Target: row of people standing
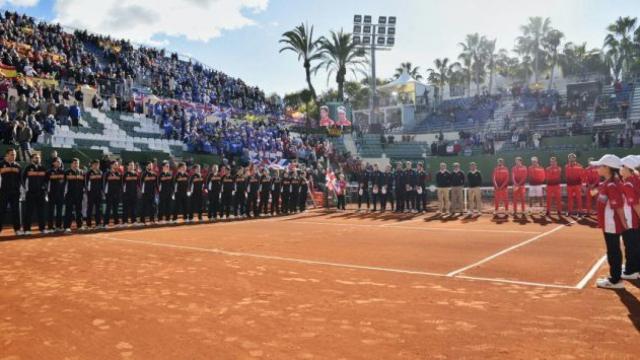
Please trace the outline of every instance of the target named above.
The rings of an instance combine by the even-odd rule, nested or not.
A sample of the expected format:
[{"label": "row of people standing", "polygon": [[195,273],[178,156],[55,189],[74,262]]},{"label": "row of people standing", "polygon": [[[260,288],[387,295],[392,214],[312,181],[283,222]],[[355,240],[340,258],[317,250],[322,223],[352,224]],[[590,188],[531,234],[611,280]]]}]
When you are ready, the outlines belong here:
[{"label": "row of people standing", "polygon": [[16,235],[31,234],[33,215],[37,218],[38,229],[42,233],[70,231],[74,220],[78,229],[84,230],[92,227],[103,228],[133,224],[176,223],[180,214],[185,222],[202,221],[206,213],[210,221],[225,217],[257,217],[263,215],[287,214],[305,211],[310,183],[306,172],[287,169],[282,172],[252,166],[235,168],[213,165],[204,177],[200,165],[193,165],[190,171],[184,163],[178,164],[175,170],[167,162],[157,172],[150,162],[140,172],[133,161],[128,162],[125,169],[118,161],[112,161],[108,170],[101,172],[100,161],[94,160],[86,172],[82,170],[78,159],[71,160],[69,169],[64,169],[60,158],[54,158],[49,169],[42,166],[40,154],[34,154],[29,165],[23,170],[16,160],[16,150],[8,149],[0,166],[0,223],[4,221],[7,209],[11,208],[12,222]]}]

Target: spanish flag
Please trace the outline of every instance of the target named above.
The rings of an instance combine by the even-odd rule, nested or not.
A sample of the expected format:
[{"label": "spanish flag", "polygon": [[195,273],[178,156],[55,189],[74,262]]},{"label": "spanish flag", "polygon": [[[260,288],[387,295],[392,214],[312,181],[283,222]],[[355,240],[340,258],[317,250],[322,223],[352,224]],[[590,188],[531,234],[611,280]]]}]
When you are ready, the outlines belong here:
[{"label": "spanish flag", "polygon": [[0,76],[2,77],[9,78],[13,78],[17,77],[17,72],[15,67],[3,64],[0,63]]}]

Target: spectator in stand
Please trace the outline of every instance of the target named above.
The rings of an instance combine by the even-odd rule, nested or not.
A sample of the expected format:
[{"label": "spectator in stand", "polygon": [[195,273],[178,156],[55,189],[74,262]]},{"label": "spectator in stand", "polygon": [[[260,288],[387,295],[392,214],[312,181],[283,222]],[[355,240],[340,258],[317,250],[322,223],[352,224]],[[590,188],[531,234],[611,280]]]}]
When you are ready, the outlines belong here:
[{"label": "spectator in stand", "polygon": [[28,161],[31,156],[31,147],[30,143],[33,135],[32,130],[25,121],[20,121],[16,129],[16,138],[19,145],[19,157],[20,161]]},{"label": "spectator in stand", "polygon": [[72,101],[70,106],[69,109],[69,116],[71,120],[71,125],[76,128],[79,127],[79,122],[81,115],[81,111],[76,101]]}]

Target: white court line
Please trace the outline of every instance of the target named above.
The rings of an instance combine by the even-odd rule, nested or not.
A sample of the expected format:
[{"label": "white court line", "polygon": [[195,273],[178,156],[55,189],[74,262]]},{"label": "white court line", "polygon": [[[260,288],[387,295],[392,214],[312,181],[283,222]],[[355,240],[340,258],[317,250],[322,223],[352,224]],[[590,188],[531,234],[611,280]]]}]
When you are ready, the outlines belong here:
[{"label": "white court line", "polygon": [[[240,252],[235,252],[212,248],[205,248],[190,246],[170,244],[119,238],[103,235],[93,235],[92,238],[119,242],[124,242],[151,246],[185,250],[205,252],[227,256],[256,258],[260,259],[280,261],[302,264],[343,268],[350,269],[364,270],[403,274],[412,275],[417,275],[443,278],[449,276],[445,274],[383,267],[359,265],[304,259]],[[455,276],[455,278],[471,281],[477,281],[521,285],[538,287],[559,288],[577,290],[572,286],[565,286],[554,284],[534,283],[500,279],[484,278],[478,278],[462,276]]]},{"label": "white court line", "polygon": [[542,238],[560,230],[571,224],[576,223],[573,221],[568,224],[564,225],[560,225],[551,230],[535,236],[529,239],[505,249],[499,252],[485,258],[477,262],[459,269],[452,271],[446,275],[451,277],[461,273],[471,268],[478,266],[494,259],[507,253],[526,245]]},{"label": "white court line", "polygon": [[514,280],[502,279],[489,278],[468,276],[463,275],[459,275],[454,278],[473,280],[495,282],[504,283],[518,285],[533,286],[553,288],[568,289],[575,290],[579,288],[573,286],[565,285],[551,284],[532,282]]},{"label": "white court line", "polygon": [[295,220],[290,223],[295,224],[304,224],[336,226],[351,227],[379,228],[392,229],[418,230],[429,231],[446,231],[469,232],[495,233],[541,234],[539,232],[512,230],[503,230],[481,229],[455,228],[441,227],[417,227],[405,226],[394,224],[359,224],[337,223],[332,222],[302,221]]},{"label": "white court line", "polygon": [[590,280],[601,267],[607,259],[607,255],[605,255],[599,259],[593,266],[585,276],[576,286],[576,288],[581,289],[583,289]]}]

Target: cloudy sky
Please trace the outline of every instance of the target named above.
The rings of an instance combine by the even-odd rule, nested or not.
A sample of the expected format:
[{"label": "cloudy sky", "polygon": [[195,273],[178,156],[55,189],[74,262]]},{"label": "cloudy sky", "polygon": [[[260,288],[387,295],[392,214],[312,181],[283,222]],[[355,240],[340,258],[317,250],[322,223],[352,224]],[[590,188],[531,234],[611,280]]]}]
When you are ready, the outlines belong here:
[{"label": "cloudy sky", "polygon": [[[455,58],[459,52],[458,42],[463,41],[466,34],[476,32],[498,39],[498,46],[511,50],[522,23],[530,16],[550,16],[553,26],[565,33],[566,39],[575,42],[586,42],[592,47],[600,47],[605,34],[605,27],[619,16],[638,16],[640,12],[640,0],[400,0],[392,1],[370,0],[98,0],[0,0],[0,7],[26,13],[41,19],[60,22],[65,25],[129,39],[138,43],[153,44],[194,57],[204,63],[259,86],[267,91],[282,94],[304,88],[304,73],[294,54],[280,54],[278,41],[282,33],[302,22],[315,25],[316,34],[325,34],[332,29],[350,30],[353,14],[394,15],[398,17],[397,46],[391,51],[378,54],[378,76],[389,77],[400,62],[410,61],[425,70],[430,67],[435,58],[444,57]],[[328,85],[326,75],[318,74],[313,81],[318,89],[325,89],[333,84],[332,80]]]}]

